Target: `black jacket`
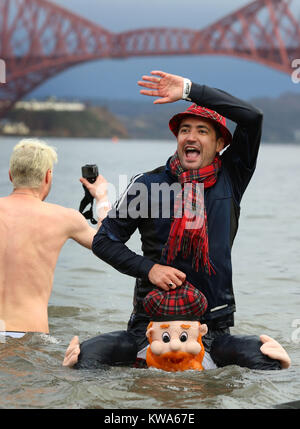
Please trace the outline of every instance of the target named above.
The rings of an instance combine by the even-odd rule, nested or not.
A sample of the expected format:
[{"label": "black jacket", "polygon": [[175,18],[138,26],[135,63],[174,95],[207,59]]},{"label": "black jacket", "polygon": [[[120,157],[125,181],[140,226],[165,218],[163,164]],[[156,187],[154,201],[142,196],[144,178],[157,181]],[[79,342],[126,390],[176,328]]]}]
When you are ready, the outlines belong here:
[{"label": "black jacket", "polygon": [[[222,164],[216,184],[205,191],[205,204],[207,212],[210,261],[216,273],[209,275],[200,268],[199,272],[193,271],[191,259],[183,259],[179,253],[171,265],[186,273],[188,281],[203,292],[208,301],[208,308],[202,320],[208,323],[222,320],[222,326],[232,326],[235,303],[232,282],[231,249],[237,231],[241,199],[255,169],[262,129],[262,113],[254,107],[220,90],[193,83],[190,97],[193,102],[216,111],[237,124],[231,145],[221,154]],[[134,313],[143,316],[142,298],[154,287],[148,280],[149,271],[155,263],[166,264],[166,260],[161,256],[162,248],[166,242],[170,231],[171,217],[163,218],[161,211],[161,196],[153,193],[152,183],[173,185],[177,180],[170,173],[168,163],[154,170],[134,177],[126,192],[104,221],[93,242],[92,250],[97,256],[123,273],[137,278],[134,301]],[[140,211],[140,216],[136,218],[130,216],[130,204],[135,198],[140,197],[145,186],[148,190],[148,213]],[[137,228],[141,235],[143,257],[132,252],[125,244]],[[160,212],[158,217],[148,218],[150,207],[158,207]],[[171,209],[174,195],[170,194]]]}]

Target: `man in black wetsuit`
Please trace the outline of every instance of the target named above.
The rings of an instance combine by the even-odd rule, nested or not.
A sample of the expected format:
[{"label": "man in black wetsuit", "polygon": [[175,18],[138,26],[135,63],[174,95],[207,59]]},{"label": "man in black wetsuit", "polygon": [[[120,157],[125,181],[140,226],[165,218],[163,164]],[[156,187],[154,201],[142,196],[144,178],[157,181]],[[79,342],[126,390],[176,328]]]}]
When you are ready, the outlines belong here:
[{"label": "man in black wetsuit", "polygon": [[[63,364],[71,366],[76,362],[76,367],[94,367],[100,364],[133,364],[138,356],[142,356],[148,344],[145,334],[149,319],[143,307],[143,298],[155,287],[167,290],[181,286],[186,280],[200,290],[207,297],[208,307],[200,322],[208,325],[208,334],[203,337],[203,343],[207,352],[218,366],[232,363],[263,369],[280,368],[279,362],[271,359],[281,359],[283,349],[275,342],[275,354],[269,353],[274,346],[274,340],[262,337],[264,343],[263,353],[269,354],[270,358],[260,352],[261,342],[258,338],[230,336],[229,328],[234,325],[235,302],[232,283],[231,248],[237,231],[241,198],[254,172],[260,143],[263,115],[258,109],[220,90],[193,83],[182,77],[157,71],[137,83],[146,89],[141,90],[141,94],[159,97],[154,103],[159,104],[173,102],[183,99],[193,102],[187,110],[173,117],[168,125],[177,139],[177,150],[165,165],[154,170],[134,177],[123,196],[104,220],[101,228],[94,238],[92,250],[97,256],[121,272],[136,278],[133,311],[126,330],[105,334],[84,342],[79,346],[78,338],[73,339]],[[186,185],[192,185],[191,192],[184,203],[193,212],[193,202],[201,200],[196,188],[197,183],[204,187],[204,200],[201,222],[194,228],[188,226],[188,220],[183,221],[184,216],[176,216],[177,198]],[[135,254],[125,244],[138,227],[141,236],[143,256]],[[169,192],[166,203],[164,193],[154,193],[153,186],[167,185],[176,192]],[[233,137],[226,126],[225,116],[237,124]],[[131,210],[138,194],[140,198],[138,210]],[[164,204],[172,209],[167,217],[163,212]],[[250,357],[245,356],[245,349],[254,351]],[[151,211],[153,207],[159,208],[155,217]]]}]

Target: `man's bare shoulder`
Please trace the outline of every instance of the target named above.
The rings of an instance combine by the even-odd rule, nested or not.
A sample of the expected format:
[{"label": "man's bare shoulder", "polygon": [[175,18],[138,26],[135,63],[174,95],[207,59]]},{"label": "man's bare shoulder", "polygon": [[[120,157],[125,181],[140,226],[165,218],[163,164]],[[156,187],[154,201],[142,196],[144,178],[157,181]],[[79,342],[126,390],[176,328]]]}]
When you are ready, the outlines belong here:
[{"label": "man's bare shoulder", "polygon": [[60,216],[63,216],[69,219],[69,221],[75,220],[73,221],[77,222],[83,222],[87,223],[86,219],[84,217],[79,211],[79,210],[73,208],[67,207],[57,204],[45,202],[43,202],[44,207],[49,211],[53,211],[51,212],[56,213]]},{"label": "man's bare shoulder", "polygon": [[0,205],[4,205],[8,203],[10,201],[11,197],[12,196],[3,196],[5,197],[0,197]]},{"label": "man's bare shoulder", "polygon": [[58,218],[61,220],[65,220],[69,222],[79,222],[85,219],[84,218],[81,213],[77,210],[73,208],[69,208],[61,205],[36,199],[18,200],[10,196],[0,197],[0,206],[4,215],[5,211],[7,215],[11,211],[16,212],[17,208],[19,210],[22,208],[24,216],[30,208],[30,216],[39,215],[37,216],[43,215],[47,218],[51,217]]},{"label": "man's bare shoulder", "polygon": [[78,210],[71,208],[67,208],[56,204],[46,203],[47,205],[48,211],[53,211],[58,218],[58,222],[63,230],[67,237],[73,239],[82,245],[90,249],[91,247],[93,238],[97,230],[90,226],[85,218]]},{"label": "man's bare shoulder", "polygon": [[76,209],[67,207],[57,204],[44,201],[42,203],[44,208],[48,210],[50,210],[54,212],[59,212],[60,214],[64,214],[67,216],[73,216],[77,214],[78,213],[80,214]]},{"label": "man's bare shoulder", "polygon": [[50,213],[48,214],[54,214],[52,215],[57,216],[61,219],[64,219],[69,222],[72,223],[80,223],[85,222],[86,224],[86,220],[84,217],[78,210],[60,205],[52,203],[47,202],[43,202],[43,209]]}]

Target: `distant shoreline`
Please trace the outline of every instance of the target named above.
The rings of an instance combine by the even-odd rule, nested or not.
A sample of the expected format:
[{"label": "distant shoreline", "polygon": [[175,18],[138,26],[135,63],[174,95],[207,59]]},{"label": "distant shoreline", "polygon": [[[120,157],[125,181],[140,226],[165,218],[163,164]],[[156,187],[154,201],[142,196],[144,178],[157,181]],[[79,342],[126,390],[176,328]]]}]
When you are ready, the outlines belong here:
[{"label": "distant shoreline", "polygon": [[[0,136],[27,136],[77,138],[91,138],[159,140],[172,140],[172,135],[168,127],[169,118],[179,111],[185,109],[186,105],[184,101],[175,104],[157,105],[143,101],[94,99],[71,100],[50,98],[37,100],[36,104],[43,102],[49,110],[29,110],[23,102],[22,108],[14,109],[8,113],[6,118],[0,120]],[[292,93],[286,93],[277,98],[265,97],[253,99],[249,102],[261,109],[264,115],[262,142],[266,144],[270,143],[277,144],[300,144],[300,95]],[[49,109],[49,100],[52,100],[52,104],[65,104],[69,110],[61,110]],[[232,122],[228,121],[228,127],[233,131],[235,126]],[[79,110],[80,102],[84,107]],[[29,99],[24,103],[31,103]],[[72,111],[72,102],[74,106]]]}]

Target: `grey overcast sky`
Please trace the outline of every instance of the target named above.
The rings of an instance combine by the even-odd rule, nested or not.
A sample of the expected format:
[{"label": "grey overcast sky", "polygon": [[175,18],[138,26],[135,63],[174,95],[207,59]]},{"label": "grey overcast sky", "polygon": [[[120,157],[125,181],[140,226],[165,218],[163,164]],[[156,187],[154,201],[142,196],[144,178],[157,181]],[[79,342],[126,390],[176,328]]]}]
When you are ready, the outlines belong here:
[{"label": "grey overcast sky", "polygon": [[[31,96],[46,96],[51,95],[73,97],[90,97],[124,99],[143,99],[136,84],[141,75],[149,73],[152,69],[159,69],[172,73],[187,76],[193,81],[224,89],[240,97],[248,98],[263,96],[277,96],[284,92],[295,92],[300,93],[300,84],[294,84],[290,76],[253,62],[234,58],[215,56],[187,56],[169,57],[131,58],[124,60],[101,60],[74,67],[46,82],[32,93]],[[251,0],[153,0],[149,1],[141,0],[50,0],[59,5],[94,22],[112,32],[120,32],[139,28],[162,27],[201,29],[237,9],[249,3]],[[300,16],[300,0],[293,0],[292,9],[298,20]]]}]

